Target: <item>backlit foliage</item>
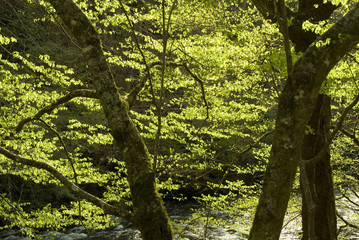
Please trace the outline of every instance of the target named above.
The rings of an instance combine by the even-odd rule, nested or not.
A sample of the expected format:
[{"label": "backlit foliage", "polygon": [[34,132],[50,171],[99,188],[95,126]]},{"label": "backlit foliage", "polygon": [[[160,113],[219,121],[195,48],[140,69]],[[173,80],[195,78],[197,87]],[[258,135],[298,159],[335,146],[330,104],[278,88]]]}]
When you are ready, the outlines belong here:
[{"label": "backlit foliage", "polygon": [[[131,115],[145,140],[153,158],[157,160],[158,186],[165,199],[186,200],[191,198],[203,204],[203,208],[196,211],[186,223],[199,222],[205,229],[210,225],[223,225],[231,229],[247,232],[257,199],[258,187],[263,178],[263,172],[269,153],[271,135],[267,134],[273,129],[277,100],[286,76],[284,55],[281,38],[276,26],[262,19],[250,3],[238,1],[190,1],[182,0],[166,2],[166,22],[171,14],[166,52],[166,66],[163,76],[161,70],[161,57],[163,53],[163,18],[159,2],[145,4],[141,1],[122,1],[124,8],[120,6],[120,1],[88,0],[75,2],[95,24],[101,37],[108,62],[122,94],[129,94],[135,85],[147,75],[145,62],[150,68],[150,76],[132,108]],[[38,111],[74,89],[91,88],[91,83],[80,51],[46,1],[17,2],[15,15],[9,15],[10,27],[6,27],[4,17],[0,19],[0,145],[12,150],[18,155],[51,164],[67,177],[91,192],[91,186],[96,185],[94,194],[98,194],[108,202],[125,202],[131,206],[125,168],[119,150],[115,148],[98,101],[93,99],[76,98],[42,117],[43,122],[36,120],[26,124],[20,133],[15,132],[16,125],[23,119],[34,116]],[[115,220],[103,214],[102,210],[86,202],[80,202],[70,193],[62,189],[63,193],[54,194],[53,199],[66,199],[66,204],[51,204],[47,201],[34,207],[30,203],[33,199],[12,196],[10,191],[0,194],[0,217],[10,224],[0,228],[20,227],[31,237],[38,228],[60,229],[77,224],[100,229],[115,224]],[[330,75],[322,91],[333,96],[335,111],[339,111],[357,91],[356,82],[356,53],[352,53]],[[347,175],[347,171],[353,174],[357,171],[356,149],[345,149],[351,140],[340,135],[333,146],[333,156],[338,182],[356,184],[356,176]],[[0,174],[20,176],[24,181],[46,185],[50,184],[59,185],[58,181],[47,172],[13,163],[0,154]],[[155,152],[159,107],[161,111],[162,125],[158,152]],[[325,23],[314,26],[306,23],[303,27],[321,32]],[[225,212],[229,218],[219,220],[213,216],[217,212]],[[66,145],[64,149],[55,133],[50,127],[60,134]],[[66,152],[75,164],[77,180]],[[357,120],[353,113],[351,127],[355,128]],[[21,22],[25,25],[16,29],[10,28]],[[298,211],[296,199],[293,204],[293,212]]]}]

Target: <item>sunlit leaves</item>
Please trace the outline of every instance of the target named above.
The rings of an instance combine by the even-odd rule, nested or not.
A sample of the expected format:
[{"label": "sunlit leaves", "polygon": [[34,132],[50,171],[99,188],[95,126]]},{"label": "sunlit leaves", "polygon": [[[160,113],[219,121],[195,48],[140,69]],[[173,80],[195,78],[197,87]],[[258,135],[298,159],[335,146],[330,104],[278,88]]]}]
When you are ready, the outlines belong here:
[{"label": "sunlit leaves", "polygon": [[[281,43],[278,39],[278,30],[258,17],[251,9],[244,9],[233,2],[179,1],[173,12],[170,27],[166,60],[177,63],[186,63],[191,73],[184,67],[167,64],[164,76],[164,94],[162,107],[162,125],[157,174],[160,192],[180,199],[182,195],[175,193],[190,186],[198,197],[203,189],[210,189],[214,192],[226,190],[227,194],[202,195],[198,200],[207,204],[211,203],[214,209],[231,213],[235,219],[239,219],[239,209],[251,210],[255,203],[255,181],[250,182],[251,186],[246,186],[242,180],[220,181],[227,171],[238,179],[243,174],[261,174],[268,155],[268,144],[263,143],[245,156],[239,156],[239,152],[255,142],[258,137],[272,128],[276,103],[273,95],[272,82],[264,77],[264,71],[272,71],[271,63],[282,75],[284,63],[283,52],[277,48]],[[37,111],[70,91],[84,86],[91,87],[85,67],[71,66],[73,62],[50,53],[52,49],[39,47],[44,51],[36,55],[31,47],[29,51],[10,52],[11,57],[2,59],[0,93],[3,100],[1,111],[2,115],[0,131],[4,137],[1,143],[23,156],[49,163],[70,179],[74,179],[74,173],[71,167],[70,159],[77,172],[78,183],[86,185],[91,183],[103,187],[103,196],[106,202],[119,202],[131,199],[121,154],[113,145],[113,140],[106,125],[99,101],[91,99],[74,99],[41,118],[58,132],[67,146],[66,151],[57,136],[37,120],[27,124],[20,134],[15,134],[12,129],[24,118],[33,116]],[[144,59],[149,65],[161,59],[163,47],[162,14],[158,6],[131,1],[122,1],[132,23],[127,21],[117,1],[97,0],[93,1],[75,1],[94,23],[101,35],[106,57],[122,93],[127,93],[147,74]],[[161,66],[157,65],[150,68],[150,76],[131,111],[131,116],[148,145],[150,155],[154,153],[154,141],[158,125],[156,104],[161,86]],[[53,227],[53,221],[57,218],[70,224],[77,224],[79,202],[74,202],[58,210],[48,206],[34,212],[33,219],[38,219],[42,226]],[[7,159],[0,157],[3,172],[15,174],[38,183],[59,183],[48,174],[36,169],[9,164]],[[102,210],[82,201],[82,216],[87,227],[101,228],[112,222],[108,216],[103,216]],[[72,61],[76,53],[54,44],[54,49],[63,48],[59,55],[67,54]],[[203,93],[198,79],[202,80],[207,103],[206,107]],[[165,10],[168,15],[173,2],[168,1]],[[143,56],[135,45],[138,40]],[[256,163],[245,164],[247,158]],[[251,201],[244,201],[239,196],[244,196]],[[207,119],[207,107],[210,113]]]},{"label": "sunlit leaves", "polygon": [[[12,42],[17,42],[16,38],[12,37],[9,38],[0,34],[0,44],[5,45],[7,45]],[[0,29],[1,31],[1,27]]]},{"label": "sunlit leaves", "polygon": [[302,28],[307,31],[311,31],[319,35],[321,35],[328,29],[327,22],[328,21],[320,21],[320,22],[315,24],[307,20],[303,23]]}]

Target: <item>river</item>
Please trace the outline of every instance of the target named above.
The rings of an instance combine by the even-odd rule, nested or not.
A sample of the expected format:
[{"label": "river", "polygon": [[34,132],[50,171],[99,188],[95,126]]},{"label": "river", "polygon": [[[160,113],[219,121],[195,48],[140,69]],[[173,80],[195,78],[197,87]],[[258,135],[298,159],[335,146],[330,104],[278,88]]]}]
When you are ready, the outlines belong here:
[{"label": "river", "polygon": [[[176,231],[175,239],[182,240],[243,240],[248,238],[247,231],[233,230],[233,228],[209,225],[205,228],[203,224],[194,221],[189,224],[184,221],[191,219],[193,212],[201,207],[200,205],[193,202],[188,202],[186,203],[168,203],[166,207],[169,215],[174,224],[174,228],[183,227],[181,232]],[[87,230],[82,226],[73,227],[64,232],[50,231],[40,233],[38,239],[49,240],[89,240],[142,240],[139,231],[134,228],[131,223],[123,221],[116,225],[105,230],[98,231],[94,230]],[[300,218],[298,217],[290,220],[282,231],[280,240],[299,240],[301,235]],[[0,232],[0,239],[7,240],[33,240],[30,238],[21,236],[21,230],[7,230]],[[226,213],[216,212],[212,212],[211,216],[218,219],[229,217]],[[343,239],[359,240],[359,236],[358,231],[354,231],[349,235],[351,236]],[[248,224],[250,224],[250,217],[248,217]],[[344,211],[340,210],[340,212],[345,213]]]}]

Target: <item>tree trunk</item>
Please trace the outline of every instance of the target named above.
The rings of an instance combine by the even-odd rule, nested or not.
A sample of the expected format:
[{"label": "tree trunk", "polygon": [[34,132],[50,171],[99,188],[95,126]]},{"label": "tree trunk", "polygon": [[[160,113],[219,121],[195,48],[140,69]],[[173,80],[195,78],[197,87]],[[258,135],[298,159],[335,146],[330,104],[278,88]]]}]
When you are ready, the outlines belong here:
[{"label": "tree trunk", "polygon": [[339,21],[318,39],[324,42],[330,38],[330,44],[320,46],[311,45],[298,60],[295,65],[292,72],[287,81],[280,97],[279,102],[271,154],[266,170],[263,187],[250,233],[249,239],[254,240],[270,240],[279,239],[286,210],[298,164],[301,158],[306,125],[310,119],[315,106],[319,90],[324,80],[329,72],[345,54],[357,44],[359,40],[359,26],[357,22],[359,19],[359,3],[355,8]]},{"label": "tree trunk", "polygon": [[[333,195],[333,186],[331,174],[330,157],[329,153],[315,165],[315,169],[309,168],[307,168],[307,174],[313,177],[305,180],[310,184],[312,189],[322,189],[321,194],[317,191],[316,196],[316,202],[323,207],[316,208],[316,214],[311,213],[307,206],[306,202],[310,201],[309,197],[305,193],[311,189],[305,189],[301,180],[301,184],[303,203],[302,213],[303,225],[303,239],[308,239],[308,222],[317,223],[312,226],[315,230],[311,229],[312,233],[316,233],[320,236],[325,236],[325,239],[335,239],[336,223],[335,207],[335,203]],[[305,20],[316,21],[328,19],[337,6],[329,2],[321,4],[319,7],[315,7],[316,1],[298,0],[299,8],[297,12],[293,12],[289,7],[287,10],[291,23],[289,27],[289,37],[294,45],[296,52],[304,52],[315,40],[318,36],[316,33],[303,30],[302,25]],[[303,150],[303,156],[305,160],[311,158],[319,152],[323,146],[329,131],[330,117],[330,97],[322,96],[317,99],[317,104],[310,121],[314,131],[309,135],[305,136]],[[273,21],[277,21],[275,9],[272,1],[268,0],[252,0],[264,17]],[[314,171],[318,176],[314,177],[309,171]],[[319,173],[314,169],[324,171]],[[320,178],[321,173],[326,175]],[[319,125],[314,123],[321,123],[324,125]],[[329,218],[323,220],[325,216]],[[310,239],[314,239],[312,236]]]},{"label": "tree trunk", "polygon": [[93,84],[108,122],[109,127],[118,147],[122,150],[127,170],[127,176],[131,192],[133,207],[133,223],[140,231],[145,240],[168,240],[173,239],[172,228],[161,198],[158,193],[155,181],[155,176],[148,151],[137,129],[129,116],[127,101],[119,94],[114,80],[105,58],[97,31],[90,21],[80,9],[70,0],[48,0],[55,9],[57,13],[76,39],[83,52]]},{"label": "tree trunk", "polygon": [[277,115],[276,124],[272,146],[271,155],[266,169],[263,187],[263,191],[260,197],[250,235],[249,239],[254,240],[272,240],[279,239],[286,210],[297,168],[301,155],[302,144],[306,123],[310,116],[315,100],[307,97],[306,104],[297,104],[294,98],[297,94],[296,89],[291,89],[292,84],[288,83],[293,81],[289,78],[280,98],[279,107]]},{"label": "tree trunk", "polygon": [[[332,173],[330,159],[330,153],[329,149],[326,149],[326,154],[313,164],[303,164],[304,168],[305,174],[301,173],[302,210],[303,240],[316,239],[331,240],[336,239],[336,220],[335,201],[333,187]],[[321,151],[325,144],[329,135],[331,114],[330,111],[330,97],[320,94],[314,111],[308,124],[311,129],[309,133],[304,138],[302,158],[304,160],[313,158],[315,156]],[[303,180],[304,177],[308,178]],[[308,197],[308,192],[310,193]]]}]

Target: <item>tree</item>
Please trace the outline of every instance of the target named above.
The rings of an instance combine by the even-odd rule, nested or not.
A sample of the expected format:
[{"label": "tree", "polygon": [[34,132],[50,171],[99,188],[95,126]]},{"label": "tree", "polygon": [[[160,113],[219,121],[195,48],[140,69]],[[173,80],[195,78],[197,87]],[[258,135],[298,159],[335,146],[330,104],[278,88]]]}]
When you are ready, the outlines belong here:
[{"label": "tree", "polygon": [[[140,230],[144,239],[172,239],[172,228],[165,209],[162,200],[157,191],[155,178],[155,174],[147,148],[133,122],[129,116],[129,106],[127,101],[119,93],[111,72],[104,56],[98,33],[84,13],[71,0],[49,1],[77,41],[85,57],[91,77],[95,92],[92,92],[100,101],[103,110],[107,119],[109,127],[118,147],[123,151],[123,158],[126,164],[127,172],[127,177],[131,191],[133,209],[132,213],[126,210],[108,204],[85,192],[77,186],[73,184],[53,167],[50,165],[39,161],[23,158],[13,154],[1,147],[1,153],[16,162],[31,166],[48,171],[77,195],[93,203],[103,209],[106,213],[116,215],[129,220]],[[41,112],[35,119],[42,115]]]},{"label": "tree", "polygon": [[[334,194],[329,149],[327,149],[327,154],[315,164],[304,164],[300,171],[306,171],[306,173],[301,172],[302,204],[303,239],[314,239],[317,234],[323,238],[328,239],[336,239],[336,216]],[[282,18],[286,18],[284,25],[290,20],[289,27],[286,34],[284,26],[281,29],[284,36],[288,35],[295,48],[295,52],[304,52],[315,40],[319,35],[311,30],[304,30],[302,26],[305,21],[316,23],[327,20],[336,8],[331,2],[323,3],[319,2],[298,1],[298,10],[294,12],[286,6],[282,8],[283,3],[279,2],[276,10],[273,5],[268,1],[253,1],[264,16],[275,21]],[[305,135],[302,158],[305,159],[311,159],[321,151],[328,139],[330,127],[330,97],[323,94],[319,94],[316,106],[309,122],[310,131]],[[283,11],[289,13],[283,15]],[[311,204],[311,209],[307,206]],[[279,21],[281,26],[284,24]],[[309,184],[308,186],[304,182]]]},{"label": "tree", "polygon": [[[237,199],[238,193],[245,194],[256,186],[246,187],[244,182],[233,177],[249,171],[255,174],[263,164],[267,147],[264,143],[262,149],[257,149],[258,166],[236,165],[241,159],[241,152],[259,145],[257,140],[265,137],[273,122],[266,114],[267,109],[273,107],[272,95],[255,66],[260,62],[255,56],[262,56],[265,43],[262,29],[253,25],[258,17],[241,10],[238,15],[225,7],[218,9],[218,5],[208,6],[204,3],[190,1],[188,9],[185,3],[173,12],[174,26],[170,39],[167,67],[165,73],[161,144],[158,153],[156,174],[163,193],[178,199],[181,195],[173,191],[179,188],[189,197],[215,192],[230,192],[229,198]],[[59,229],[79,223],[89,227],[102,227],[91,223],[98,222],[106,226],[113,223],[107,213],[133,221],[131,198],[125,178],[129,174],[123,166],[123,151],[111,146],[113,137],[109,136],[109,129],[96,92],[86,77],[87,70],[74,67],[75,74],[71,74],[71,64],[65,61],[65,66],[59,66],[56,56],[71,52],[71,58],[80,58],[76,65],[81,65],[81,46],[51,8],[47,8],[52,18],[64,29],[58,28],[60,34],[64,30],[73,43],[67,42],[64,47],[42,45],[38,48],[41,52],[40,58],[31,62],[32,55],[37,56],[37,52],[27,51],[16,53],[8,51],[2,60],[5,65],[0,67],[5,77],[1,85],[3,89],[13,88],[17,91],[0,92],[6,106],[0,109],[5,116],[1,123],[2,145],[17,153],[17,157],[4,149],[3,153],[14,159],[45,168],[60,178],[62,182],[35,168],[29,168],[24,164],[15,164],[1,155],[2,172],[43,184],[53,183],[59,185],[63,184],[72,190],[87,184],[105,189],[94,197],[79,189],[78,198],[86,201],[73,201],[66,206],[50,205],[41,208],[23,209],[17,217],[12,214],[13,207],[5,202],[7,196],[14,207],[19,200],[8,193],[1,203],[8,208],[2,215],[13,221],[10,225],[33,228],[49,227]],[[155,104],[161,91],[161,73],[163,50],[157,5],[146,5],[137,13],[138,1],[129,1],[122,9],[118,2],[77,3],[85,13],[96,24],[103,40],[106,59],[110,65],[120,93],[129,103],[129,115],[147,142],[147,146],[154,155],[159,113]],[[134,35],[137,39],[151,72],[147,72]],[[19,32],[12,23],[4,28],[10,30],[6,33]],[[108,38],[120,39],[121,43],[113,47]],[[48,214],[59,218],[40,219],[41,213]],[[221,206],[229,206],[223,196],[218,200]],[[20,122],[16,129],[21,132],[14,135],[10,130]],[[48,34],[51,40],[58,37],[56,31]],[[55,23],[49,26],[47,17],[44,25],[56,29]],[[133,104],[140,89],[138,105]],[[225,182],[228,176],[233,179],[230,185]],[[18,49],[13,42],[7,48]],[[132,21],[125,20],[126,11]],[[66,148],[61,139],[71,146]],[[17,111],[11,106],[20,105]],[[202,199],[205,203],[208,198],[204,195]],[[189,12],[201,13],[189,16]],[[250,175],[245,181],[251,183]],[[241,29],[241,36],[235,33]],[[42,162],[27,161],[35,159]],[[88,109],[94,114],[88,115]],[[53,168],[43,163],[52,164]],[[240,115],[231,114],[238,111]],[[208,113],[209,105],[212,110]]]},{"label": "tree", "polygon": [[[359,6],[356,4],[355,8],[339,21],[318,39],[316,41],[317,44],[313,44],[309,47],[295,64],[293,70],[290,74],[280,97],[271,154],[266,171],[263,189],[257,208],[255,217],[250,234],[250,239],[278,239],[280,234],[284,216],[295,174],[301,158],[306,125],[309,120],[315,105],[321,85],[329,72],[341,58],[357,44],[358,40],[357,30],[353,21],[358,19]],[[329,44],[319,44],[326,41],[330,40]]]},{"label": "tree", "polygon": [[[0,108],[5,117],[1,121],[1,145],[13,150],[17,156],[4,149],[2,153],[25,164],[19,165],[0,157],[2,172],[13,173],[40,182],[60,182],[51,177],[36,180],[45,175],[36,169],[27,171],[26,164],[35,165],[51,172],[80,198],[99,206],[92,209],[92,216],[86,213],[93,206],[84,202],[73,202],[70,207],[81,206],[88,219],[102,214],[102,211],[133,221],[142,232],[147,231],[134,215],[153,217],[151,212],[140,214],[135,208],[148,206],[148,200],[138,199],[142,182],[136,178],[138,169],[148,169],[143,173],[148,181],[151,198],[156,206],[161,206],[162,202],[155,191],[158,186],[169,198],[175,189],[189,187],[206,205],[205,224],[209,222],[211,208],[226,209],[239,218],[233,204],[247,209],[249,196],[253,199],[256,194],[252,194],[260,179],[251,175],[262,174],[261,169],[268,155],[266,143],[259,143],[270,133],[275,102],[270,86],[274,84],[266,80],[261,71],[269,70],[261,67],[268,57],[267,47],[278,44],[267,36],[277,35],[277,30],[258,19],[251,9],[242,10],[228,1],[182,1],[172,16],[174,28],[168,35],[168,50],[165,43],[166,27],[159,19],[170,22],[163,17],[162,9],[171,12],[173,4],[160,9],[161,3],[155,2],[153,6],[141,5],[139,1],[129,1],[122,9],[117,1],[90,1],[86,3],[75,2],[99,29],[94,31],[85,18],[75,21],[78,12],[60,22],[70,38],[81,49],[91,42],[85,54],[96,91],[89,82],[66,79],[60,72],[71,72],[68,68],[59,66],[50,61],[48,56],[40,55],[40,59],[50,67],[44,68],[32,65],[28,56],[8,51],[5,58],[0,59],[5,66],[0,65],[4,80],[0,85],[3,89],[10,89],[7,94],[0,90],[6,108]],[[79,109],[84,105],[89,108],[103,109],[106,115],[96,112],[82,124],[70,115],[67,126],[55,117],[64,113],[64,109]],[[56,126],[65,138],[76,139],[73,153],[66,151],[70,157],[65,161],[60,149],[67,148],[51,138],[62,139],[51,126]],[[64,218],[73,214],[69,224],[78,224],[83,218],[73,210],[57,209],[53,206],[40,210],[48,215],[50,210]],[[78,188],[85,182],[95,183],[108,188],[102,197],[95,197]],[[111,144],[111,139],[117,139],[116,145],[120,150],[116,159],[102,159]],[[17,61],[31,67],[31,76],[37,75],[43,81],[15,73],[25,71],[11,68],[21,66]],[[21,120],[18,130],[24,126],[20,136],[13,136],[8,129]],[[97,157],[89,158],[86,141],[97,143],[91,151],[97,152]],[[26,110],[8,114],[10,108],[21,102]],[[95,161],[111,163],[111,169],[90,165]],[[119,201],[123,197],[138,202],[129,207]],[[117,104],[113,111],[107,90],[116,95],[112,103]],[[74,30],[72,23],[76,25],[80,20],[88,24]],[[46,101],[36,96],[41,89],[47,97]],[[33,82],[47,85],[40,87],[30,88]],[[122,42],[114,47],[109,38]],[[136,164],[129,158],[139,153]],[[62,79],[58,85],[51,85],[57,77]],[[108,124],[97,125],[102,116]],[[133,104],[139,91],[139,106]],[[57,98],[55,102],[39,111],[40,108]],[[99,43],[99,35],[103,40],[103,50]],[[40,49],[46,52],[51,50],[41,45]],[[85,86],[91,89],[79,90],[78,86]],[[46,130],[40,129],[36,123],[44,125]],[[111,76],[105,58],[113,71]],[[115,89],[113,79],[118,83],[119,89]],[[68,180],[75,174],[74,184]],[[87,97],[86,101],[80,102],[79,97]],[[121,167],[124,158],[127,170]],[[127,193],[127,183],[131,189],[131,194]],[[167,218],[162,208],[160,216]],[[22,90],[14,93],[11,87]],[[111,131],[115,136],[111,138],[107,132]],[[157,235],[159,223],[153,232]],[[168,219],[161,223],[169,226]],[[75,138],[70,135],[81,136],[83,139]],[[237,196],[247,196],[245,201]],[[133,21],[126,19],[126,12]],[[104,138],[109,145],[102,145]],[[101,56],[95,62],[92,57]],[[154,174],[159,178],[156,185]],[[255,148],[253,155],[247,153]],[[57,10],[67,6],[56,6]],[[141,136],[134,126],[141,130]],[[80,135],[86,130],[86,137]],[[77,86],[73,82],[83,82]],[[126,175],[129,179],[128,184],[125,180]],[[77,173],[80,179],[76,183]],[[280,138],[277,130],[276,139]],[[56,169],[46,164],[51,163]],[[97,83],[107,80],[105,84]],[[107,11],[108,15],[100,15]],[[11,208],[6,210],[11,214]],[[100,97],[101,103],[96,102]]]}]

